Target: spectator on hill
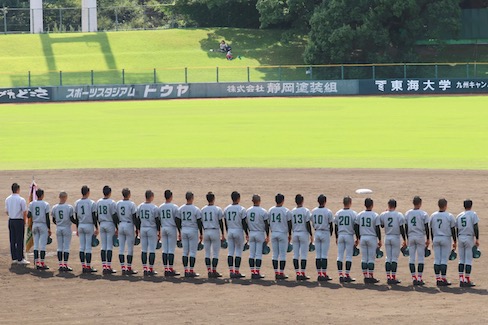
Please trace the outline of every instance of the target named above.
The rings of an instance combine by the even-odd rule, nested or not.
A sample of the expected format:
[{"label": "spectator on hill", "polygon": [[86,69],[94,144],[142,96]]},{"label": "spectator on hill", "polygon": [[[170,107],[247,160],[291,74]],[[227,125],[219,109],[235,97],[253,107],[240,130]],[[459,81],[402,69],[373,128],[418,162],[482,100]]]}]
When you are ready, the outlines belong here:
[{"label": "spectator on hill", "polygon": [[226,40],[222,40],[220,43],[220,51],[223,53],[229,53],[227,52],[231,51],[231,47],[224,41]]}]

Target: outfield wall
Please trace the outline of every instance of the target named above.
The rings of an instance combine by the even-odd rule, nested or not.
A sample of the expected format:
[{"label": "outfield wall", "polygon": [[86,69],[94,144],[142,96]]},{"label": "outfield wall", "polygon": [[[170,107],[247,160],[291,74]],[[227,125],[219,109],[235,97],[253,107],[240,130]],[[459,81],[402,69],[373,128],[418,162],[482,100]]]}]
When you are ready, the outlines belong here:
[{"label": "outfield wall", "polygon": [[488,93],[488,79],[476,79],[387,79],[365,80],[325,80],[274,82],[212,83],[117,85],[83,86],[33,87],[9,88],[0,88],[0,103],[47,102],[74,101],[121,100],[211,98],[254,97],[285,97],[318,96],[376,95],[400,95],[459,94],[483,94]]}]

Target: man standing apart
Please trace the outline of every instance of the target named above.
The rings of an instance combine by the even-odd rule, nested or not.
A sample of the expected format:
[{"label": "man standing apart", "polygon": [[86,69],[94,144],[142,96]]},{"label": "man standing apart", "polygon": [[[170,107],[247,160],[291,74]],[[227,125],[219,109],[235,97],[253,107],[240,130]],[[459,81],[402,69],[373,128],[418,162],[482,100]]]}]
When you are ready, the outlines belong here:
[{"label": "man standing apart", "polygon": [[11,252],[12,264],[17,264],[26,265],[31,263],[23,258],[24,246],[24,232],[27,215],[27,207],[25,199],[20,196],[20,187],[17,183],[13,183],[11,187],[12,193],[5,201],[5,211],[9,218],[9,222],[10,248]]}]

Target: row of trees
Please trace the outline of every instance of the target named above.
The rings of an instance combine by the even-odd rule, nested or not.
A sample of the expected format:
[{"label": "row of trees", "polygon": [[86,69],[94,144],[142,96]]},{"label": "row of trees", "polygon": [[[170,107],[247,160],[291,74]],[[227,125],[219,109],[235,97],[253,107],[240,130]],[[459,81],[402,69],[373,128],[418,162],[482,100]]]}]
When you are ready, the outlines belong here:
[{"label": "row of trees", "polygon": [[[99,27],[106,30],[121,28],[153,28],[167,25],[189,27],[236,27],[259,28],[281,28],[288,34],[308,35],[308,42],[304,54],[305,62],[311,64],[361,62],[415,61],[414,43],[420,39],[442,39],[455,38],[458,34],[460,27],[459,17],[461,8],[479,8],[488,7],[488,0],[231,0],[98,0],[99,12]],[[44,0],[45,9],[80,7],[80,0]],[[4,7],[27,7],[29,2],[20,0],[2,0]],[[53,24],[62,24],[62,18],[56,15],[52,18]],[[73,11],[72,15],[79,15],[79,11]],[[169,3],[175,4],[170,6],[164,5]]]}]

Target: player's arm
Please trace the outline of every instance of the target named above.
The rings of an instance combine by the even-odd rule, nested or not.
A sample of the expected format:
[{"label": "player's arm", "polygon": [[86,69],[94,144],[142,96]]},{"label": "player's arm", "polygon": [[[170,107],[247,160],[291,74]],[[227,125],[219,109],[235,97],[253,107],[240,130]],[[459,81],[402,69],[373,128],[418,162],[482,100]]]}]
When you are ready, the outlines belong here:
[{"label": "player's arm", "polygon": [[115,213],[112,215],[112,219],[115,226],[118,231],[118,226],[120,222],[120,221],[119,217],[117,213]]},{"label": "player's arm", "polygon": [[246,236],[249,236],[249,228],[247,223],[247,219],[245,218],[242,219],[242,224],[244,232],[245,232]]},{"label": "player's arm", "polygon": [[311,242],[313,241],[313,237],[312,230],[311,222],[309,220],[306,224],[306,227],[308,232],[310,236]]},{"label": "player's arm", "polygon": [[425,231],[427,239],[428,240],[430,240],[431,236],[430,237],[429,224],[427,223],[425,223]]},{"label": "player's arm", "polygon": [[381,230],[379,225],[375,226],[375,229],[376,235],[379,241],[381,242]]},{"label": "player's arm", "polygon": [[32,214],[30,210],[31,205],[30,207],[29,205],[29,209],[27,213],[27,218],[32,218]]},{"label": "player's arm", "polygon": [[203,236],[203,223],[201,219],[197,219],[197,223],[200,235],[201,236]]},{"label": "player's arm", "polygon": [[50,226],[50,222],[49,213],[48,211],[45,215],[46,220],[46,224],[49,232],[51,231]]},{"label": "player's arm", "polygon": [[292,234],[292,221],[290,220],[289,219],[287,223],[288,225],[288,234],[290,238]]},{"label": "player's arm", "polygon": [[333,222],[330,222],[329,225],[330,232],[330,236],[332,236],[334,231],[334,227]]},{"label": "player's arm", "polygon": [[224,220],[225,228],[226,232],[228,232],[228,225],[227,220],[224,216]]},{"label": "player's arm", "polygon": [[73,224],[75,224],[78,229],[79,222],[79,220],[77,214],[78,213],[73,213],[75,214],[71,216],[70,219]]},{"label": "player's arm", "polygon": [[265,220],[264,222],[265,224],[265,228],[266,236],[269,237],[270,229],[270,227],[269,220]]},{"label": "player's arm", "polygon": [[406,222],[404,226],[406,237],[408,240],[408,222]]},{"label": "player's arm", "polygon": [[456,227],[451,227],[451,233],[454,243],[455,245],[457,241],[457,238]]},{"label": "player's arm", "polygon": [[[338,238],[338,230],[339,232],[338,228],[338,225],[336,224],[334,224],[334,229],[336,241]],[[356,227],[356,226],[357,225],[353,226]]]},{"label": "player's arm", "polygon": [[92,212],[92,220],[94,225],[97,230],[98,230],[98,216],[96,212]]},{"label": "player's arm", "polygon": [[[361,236],[360,235],[360,231],[359,224],[355,224],[354,227],[354,231],[357,239],[359,240]],[[337,232],[336,235],[337,237]]]},{"label": "player's arm", "polygon": [[225,238],[224,227],[224,222],[221,218],[219,221],[219,225],[221,233],[222,238]]},{"label": "player's arm", "polygon": [[405,227],[404,225],[400,225],[400,232],[402,237],[405,242],[407,238]]},{"label": "player's arm", "polygon": [[51,215],[52,213],[52,220],[53,224],[57,225],[57,224],[54,211],[52,211]]},{"label": "player's arm", "polygon": [[161,229],[161,220],[159,216],[156,216],[155,219],[156,226],[156,230],[159,232]]}]

